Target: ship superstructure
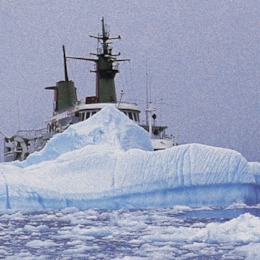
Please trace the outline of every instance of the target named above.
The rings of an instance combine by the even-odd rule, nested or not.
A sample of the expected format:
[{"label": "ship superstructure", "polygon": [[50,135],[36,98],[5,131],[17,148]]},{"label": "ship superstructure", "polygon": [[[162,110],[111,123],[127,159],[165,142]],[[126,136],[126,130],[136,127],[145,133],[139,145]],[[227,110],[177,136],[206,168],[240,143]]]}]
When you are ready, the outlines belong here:
[{"label": "ship superstructure", "polygon": [[[129,61],[129,59],[119,59],[120,53],[113,55],[111,44],[114,40],[122,39],[120,36],[114,37],[110,37],[108,30],[103,17],[102,22],[102,33],[97,36],[90,36],[98,41],[97,53],[92,53],[93,58],[78,57],[72,56],[67,56],[63,45],[64,72],[65,76],[64,80],[57,82],[55,86],[47,87],[45,89],[54,91],[54,108],[53,115],[49,122],[46,129],[27,131],[20,131],[15,135],[11,137],[5,137],[5,161],[20,160],[24,160],[32,152],[41,150],[49,139],[55,134],[63,131],[71,125],[87,119],[109,104],[114,105],[127,116],[145,129],[150,133],[153,146],[155,150],[165,149],[176,145],[171,137],[167,137],[165,133],[167,126],[160,126],[151,122],[156,118],[152,114],[152,109],[147,107],[148,119],[145,125],[140,123],[140,111],[137,104],[124,102],[117,98],[115,83],[115,77],[118,72],[119,63],[123,61]],[[90,71],[96,73],[96,91],[95,96],[88,96],[80,101],[77,96],[77,91],[73,81],[69,79],[67,65],[67,59],[73,59],[94,62],[96,70]]]}]

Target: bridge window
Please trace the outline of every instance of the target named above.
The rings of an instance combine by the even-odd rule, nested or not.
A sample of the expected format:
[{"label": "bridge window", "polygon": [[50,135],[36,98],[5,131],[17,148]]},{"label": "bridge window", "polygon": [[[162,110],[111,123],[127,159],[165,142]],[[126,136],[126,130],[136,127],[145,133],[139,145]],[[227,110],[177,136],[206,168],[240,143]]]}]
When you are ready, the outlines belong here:
[{"label": "bridge window", "polygon": [[140,122],[139,115],[139,113],[136,113],[136,116],[137,120],[135,121]]},{"label": "bridge window", "polygon": [[84,119],[84,113],[80,113],[79,115],[80,117],[80,121],[83,121]]},{"label": "bridge window", "polygon": [[133,119],[133,115],[130,111],[129,113],[129,117],[132,121]]},{"label": "bridge window", "polygon": [[90,112],[87,112],[86,115],[85,119],[88,119],[90,116]]}]

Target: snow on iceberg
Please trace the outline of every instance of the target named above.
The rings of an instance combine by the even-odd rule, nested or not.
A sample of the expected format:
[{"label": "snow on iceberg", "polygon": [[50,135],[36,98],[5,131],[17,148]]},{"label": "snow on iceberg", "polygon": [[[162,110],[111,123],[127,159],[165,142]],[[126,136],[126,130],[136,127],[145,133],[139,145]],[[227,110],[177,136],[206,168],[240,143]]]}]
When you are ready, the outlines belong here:
[{"label": "snow on iceberg", "polygon": [[109,146],[114,150],[121,149],[125,151],[134,148],[150,151],[153,149],[147,132],[132,121],[127,118],[124,114],[113,106],[109,105],[102,110],[102,113],[97,113],[86,121],[80,122],[71,126],[61,134],[58,134],[51,139],[48,143],[41,151],[31,154],[25,161],[16,163],[17,166],[23,167],[38,163],[43,161],[52,160],[65,153],[76,150],[88,145],[105,145]]},{"label": "snow on iceberg", "polygon": [[71,126],[65,131],[55,136],[42,151],[32,154],[25,162],[5,163],[0,165],[0,208],[27,209],[52,208],[62,208],[70,206],[75,206],[79,208],[125,208],[136,207],[140,208],[151,207],[170,207],[174,205],[205,206],[225,206],[235,202],[254,204],[259,202],[259,187],[250,165],[239,153],[230,150],[197,144],[184,145],[153,153],[148,134],[141,128],[130,120],[122,113],[112,106],[108,106],[87,121]]},{"label": "snow on iceberg", "polygon": [[254,175],[255,177],[256,182],[259,186],[260,184],[260,163],[256,162],[249,162],[250,173]]}]

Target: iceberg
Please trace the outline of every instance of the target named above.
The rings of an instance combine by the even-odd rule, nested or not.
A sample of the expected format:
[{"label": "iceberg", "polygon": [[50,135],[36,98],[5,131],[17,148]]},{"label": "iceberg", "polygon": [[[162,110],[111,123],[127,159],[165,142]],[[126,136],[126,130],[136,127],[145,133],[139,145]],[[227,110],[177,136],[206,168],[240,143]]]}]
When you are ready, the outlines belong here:
[{"label": "iceberg", "polygon": [[177,146],[161,151],[154,152],[147,132],[129,119],[121,112],[113,106],[107,106],[88,120],[72,125],[68,129],[52,138],[43,149],[30,155],[24,162],[0,163],[0,209],[39,209],[48,208],[61,209],[67,207],[77,207],[82,209],[95,208],[111,209],[122,208],[171,207],[175,205],[200,206],[224,206],[234,203],[244,203],[250,205],[259,203],[259,192],[260,170],[259,163],[250,163],[238,152],[226,149],[197,144],[190,144]]}]

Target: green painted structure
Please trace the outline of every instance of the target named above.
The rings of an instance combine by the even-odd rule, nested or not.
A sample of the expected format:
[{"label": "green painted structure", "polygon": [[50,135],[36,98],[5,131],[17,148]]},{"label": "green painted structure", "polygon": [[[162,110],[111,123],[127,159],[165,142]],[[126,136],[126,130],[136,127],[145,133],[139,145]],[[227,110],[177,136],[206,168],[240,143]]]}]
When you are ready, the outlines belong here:
[{"label": "green painted structure", "polygon": [[123,61],[129,61],[129,59],[117,59],[120,53],[116,54],[112,54],[112,49],[110,46],[112,40],[121,39],[121,36],[114,37],[110,37],[107,29],[104,22],[104,18],[102,18],[102,34],[97,36],[89,36],[96,39],[97,39],[100,47],[97,49],[97,53],[93,54],[98,58],[87,58],[67,56],[66,59],[75,59],[88,61],[92,61],[96,63],[95,71],[90,71],[96,73],[96,96],[87,100],[92,100],[92,102],[102,103],[106,103],[117,102],[117,98],[115,84],[115,75],[119,72],[115,63]]},{"label": "green painted structure", "polygon": [[112,54],[112,49],[110,46],[112,40],[121,39],[121,36],[114,37],[110,37],[107,29],[104,22],[104,18],[102,18],[102,34],[97,36],[89,36],[98,40],[99,48],[97,49],[97,53],[93,54],[98,58],[89,58],[66,56],[65,49],[63,45],[64,66],[65,76],[65,80],[57,82],[56,86],[52,87],[45,88],[54,90],[54,101],[55,103],[54,112],[60,113],[71,107],[75,106],[77,102],[77,95],[75,86],[73,81],[69,80],[68,76],[66,60],[69,59],[73,59],[89,61],[93,61],[96,63],[95,70],[90,72],[96,72],[96,96],[86,98],[86,103],[112,103],[117,102],[117,98],[115,84],[115,75],[119,72],[117,68],[118,66],[117,62],[126,61],[130,61],[127,59],[117,59],[120,53],[116,54]]},{"label": "green painted structure", "polygon": [[77,101],[78,103],[77,96],[77,91],[73,81],[69,80],[67,69],[65,46],[63,46],[64,69],[65,75],[65,79],[64,81],[60,81],[56,83],[56,86],[46,87],[45,89],[55,90],[54,91],[54,112],[58,112],[56,113],[62,112],[76,105]]},{"label": "green painted structure", "polygon": [[76,89],[73,81],[58,81],[56,85],[55,92],[56,98],[55,103],[55,109],[54,107],[55,112],[60,112],[64,111],[69,108],[75,106],[75,105],[77,102],[77,98]]}]

